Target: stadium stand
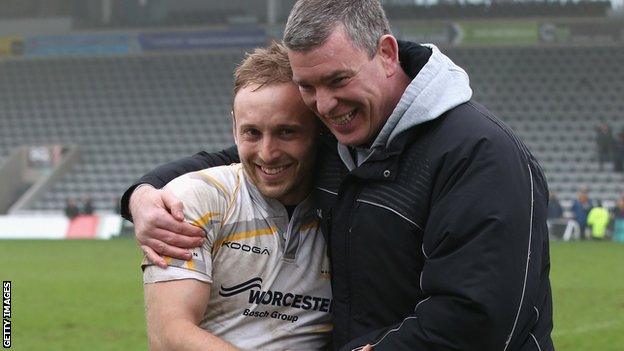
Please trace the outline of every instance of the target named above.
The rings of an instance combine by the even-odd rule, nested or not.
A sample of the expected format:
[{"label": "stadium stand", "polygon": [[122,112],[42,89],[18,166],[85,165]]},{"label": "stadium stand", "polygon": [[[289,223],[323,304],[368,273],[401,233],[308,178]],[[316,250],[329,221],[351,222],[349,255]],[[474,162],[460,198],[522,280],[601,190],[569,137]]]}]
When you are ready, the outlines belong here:
[{"label": "stadium stand", "polygon": [[[78,144],[81,149],[81,161],[49,192],[33,206],[33,210],[61,210],[67,197],[79,198],[87,194],[91,195],[96,209],[112,209],[112,201],[136,178],[155,165],[203,150],[216,150],[231,144],[230,98],[232,69],[242,57],[243,51],[123,57],[69,58],[0,61],[0,160],[18,145],[41,144]],[[535,48],[500,48],[452,48],[445,51],[469,73],[476,98],[518,131],[544,166],[552,190],[563,200],[571,201],[580,185],[589,184],[592,197],[613,202],[622,191],[623,175],[608,168],[600,173],[595,159],[595,125],[606,120],[617,132],[624,127],[624,82],[620,77],[624,77],[624,47]]]},{"label": "stadium stand", "polygon": [[2,128],[0,128],[0,155],[5,158],[12,148],[20,145],[39,144],[79,144],[81,151],[81,162],[39,202],[32,208],[38,210],[62,209],[67,197],[79,198],[87,194],[92,195],[96,209],[112,208],[112,198],[119,195],[136,177],[156,164],[191,154],[202,149],[212,150],[221,148],[231,143],[230,97],[231,73],[235,64],[241,60],[242,52],[231,53],[158,56],[145,57],[71,58],[4,61],[0,65],[0,99]]}]

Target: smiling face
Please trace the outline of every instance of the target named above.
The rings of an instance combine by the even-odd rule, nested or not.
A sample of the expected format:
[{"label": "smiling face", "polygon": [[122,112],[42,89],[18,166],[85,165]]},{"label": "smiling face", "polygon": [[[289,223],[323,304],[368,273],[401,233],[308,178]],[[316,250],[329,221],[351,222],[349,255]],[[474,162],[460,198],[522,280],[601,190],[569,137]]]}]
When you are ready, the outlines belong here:
[{"label": "smiling face", "polygon": [[398,60],[396,41],[392,36],[385,36],[380,39],[380,46],[375,56],[371,59],[366,51],[355,47],[344,31],[343,26],[337,26],[324,44],[307,51],[287,50],[293,73],[293,80],[299,88],[302,97],[307,106],[311,108],[342,144],[353,146],[364,145],[372,142],[381,129],[397,103],[401,93],[396,97],[397,91],[392,78],[395,74]]},{"label": "smiling face", "polygon": [[317,120],[314,115],[304,104],[296,86],[290,83],[269,84],[258,89],[258,85],[253,84],[238,90],[234,100],[234,135],[239,155],[247,177],[259,190],[265,196],[276,199],[286,205],[295,205],[305,198],[309,192],[315,155],[315,140],[318,130]]}]

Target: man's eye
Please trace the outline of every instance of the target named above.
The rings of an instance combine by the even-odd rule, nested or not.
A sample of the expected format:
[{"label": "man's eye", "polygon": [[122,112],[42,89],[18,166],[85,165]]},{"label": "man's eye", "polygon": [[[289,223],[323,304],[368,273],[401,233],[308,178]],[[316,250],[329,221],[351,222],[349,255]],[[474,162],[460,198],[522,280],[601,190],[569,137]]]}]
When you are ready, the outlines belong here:
[{"label": "man's eye", "polygon": [[251,137],[256,137],[260,135],[260,131],[259,131],[256,129],[248,129],[243,131],[243,135]]},{"label": "man's eye", "polygon": [[301,84],[299,85],[298,86],[300,91],[312,91],[313,87],[311,85]]},{"label": "man's eye", "polygon": [[291,129],[284,129],[280,131],[280,135],[283,136],[290,136],[294,134],[295,134],[295,130]]},{"label": "man's eye", "polygon": [[344,76],[345,77],[339,77],[332,80],[332,84],[335,85],[339,85],[343,84],[347,81],[348,77]]}]

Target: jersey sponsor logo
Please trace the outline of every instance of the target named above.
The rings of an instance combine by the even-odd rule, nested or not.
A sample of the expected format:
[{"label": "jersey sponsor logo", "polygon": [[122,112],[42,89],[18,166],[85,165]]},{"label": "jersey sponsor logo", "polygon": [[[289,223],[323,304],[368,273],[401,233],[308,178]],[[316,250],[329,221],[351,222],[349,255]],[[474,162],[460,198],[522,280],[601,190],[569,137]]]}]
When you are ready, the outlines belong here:
[{"label": "jersey sponsor logo", "polygon": [[307,295],[303,295],[290,293],[285,293],[278,291],[273,291],[269,290],[265,291],[258,291],[251,289],[249,297],[249,302],[259,305],[261,304],[266,305],[291,307],[306,310],[311,310],[325,312],[331,312],[331,299]]},{"label": "jersey sponsor logo", "polygon": [[242,314],[245,316],[260,318],[267,318],[269,317],[275,319],[279,319],[285,321],[290,321],[291,323],[295,323],[299,317],[295,315],[290,315],[282,313],[275,311],[270,312],[268,311],[253,311],[249,309],[245,309]]},{"label": "jersey sponsor logo", "polygon": [[230,287],[225,287],[221,284],[219,295],[223,297],[231,297],[249,290],[249,303],[257,305],[265,305],[290,307],[300,309],[317,311],[329,313],[332,308],[332,299],[308,295],[294,294],[295,293],[269,290],[262,290],[262,278],[256,277],[237,285]]},{"label": "jersey sponsor logo", "polygon": [[224,247],[235,250],[239,250],[244,252],[248,252],[260,255],[266,255],[270,256],[270,252],[267,248],[263,248],[256,246],[249,245],[236,242],[233,242],[229,241],[231,242],[225,242],[221,245]]},{"label": "jersey sponsor logo", "polygon": [[241,293],[250,289],[255,288],[253,287],[261,288],[262,279],[258,277],[249,280],[240,284],[230,287],[225,287],[221,284],[219,295],[223,297],[230,297]]}]

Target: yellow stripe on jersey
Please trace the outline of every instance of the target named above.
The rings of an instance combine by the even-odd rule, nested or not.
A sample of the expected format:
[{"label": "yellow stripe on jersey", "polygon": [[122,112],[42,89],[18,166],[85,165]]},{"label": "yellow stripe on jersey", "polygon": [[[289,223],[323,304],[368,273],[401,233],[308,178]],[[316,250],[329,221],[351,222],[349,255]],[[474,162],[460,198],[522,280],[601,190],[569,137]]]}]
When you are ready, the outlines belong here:
[{"label": "yellow stripe on jersey", "polygon": [[194,270],[195,267],[194,262],[193,260],[187,260],[189,261],[185,261],[185,264],[186,268],[193,270]]},{"label": "yellow stripe on jersey", "polygon": [[333,329],[333,325],[331,324],[321,324],[317,327],[312,329],[313,332],[319,332],[317,333],[327,332],[331,332]]},{"label": "yellow stripe on jersey", "polygon": [[199,173],[202,178],[222,191],[222,192],[226,197],[231,198],[231,194],[230,193],[224,185],[209,175],[204,171],[200,171]]},{"label": "yellow stripe on jersey", "polygon": [[191,224],[202,228],[208,223],[211,218],[220,214],[221,213],[215,212],[208,212],[202,216],[198,219],[192,222],[191,223]]},{"label": "yellow stripe on jersey", "polygon": [[303,225],[300,227],[300,231],[309,230],[317,227],[318,225],[318,220],[313,220],[313,221]]},{"label": "yellow stripe on jersey", "polygon": [[236,183],[230,199],[228,202],[226,210],[222,219],[222,224],[223,224],[229,221],[231,216],[233,215],[233,211],[236,200],[240,189],[241,181],[242,165],[241,167],[239,163],[239,169],[237,173],[236,179]]},{"label": "yellow stripe on jersey", "polygon": [[276,228],[271,227],[269,228],[259,229],[231,234],[222,239],[218,240],[213,246],[212,250],[213,256],[217,250],[221,247],[224,242],[245,239],[258,236],[267,235],[272,235],[276,233]]}]

